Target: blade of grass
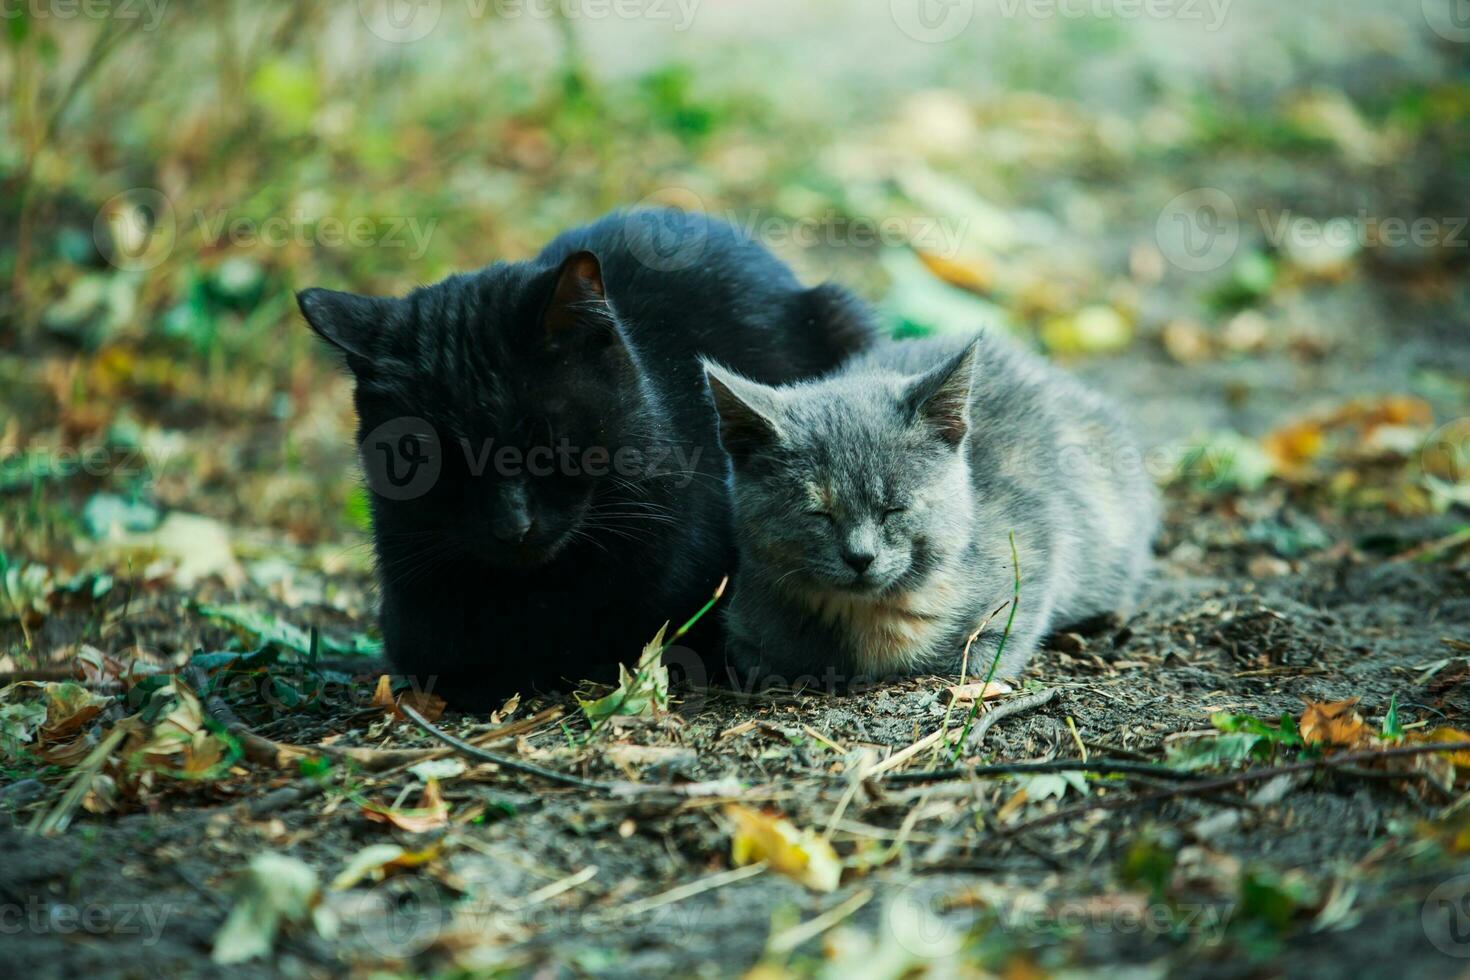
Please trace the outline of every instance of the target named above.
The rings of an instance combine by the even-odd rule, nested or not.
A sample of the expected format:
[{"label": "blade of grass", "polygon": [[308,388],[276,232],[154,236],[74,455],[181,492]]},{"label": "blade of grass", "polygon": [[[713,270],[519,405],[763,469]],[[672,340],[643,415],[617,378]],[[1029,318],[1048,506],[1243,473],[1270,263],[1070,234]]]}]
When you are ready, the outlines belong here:
[{"label": "blade of grass", "polygon": [[[984,679],[984,686],[988,686],[993,677],[1003,653],[1012,630],[1021,595],[1021,576],[1019,568],[1019,560],[1014,531],[1009,534],[1011,552],[1013,561],[1014,587],[1008,618],[994,657]],[[952,747],[952,762],[957,762],[984,700],[983,697],[976,699],[969,713],[960,736]]]}]

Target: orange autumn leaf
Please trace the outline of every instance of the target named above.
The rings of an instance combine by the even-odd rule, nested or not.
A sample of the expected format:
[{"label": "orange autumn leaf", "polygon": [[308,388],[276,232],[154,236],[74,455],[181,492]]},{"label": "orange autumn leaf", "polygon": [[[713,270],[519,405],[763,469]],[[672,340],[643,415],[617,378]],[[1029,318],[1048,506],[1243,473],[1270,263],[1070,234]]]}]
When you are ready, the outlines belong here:
[{"label": "orange autumn leaf", "polygon": [[1309,744],[1345,747],[1356,747],[1373,741],[1372,731],[1354,708],[1360,698],[1354,697],[1344,700],[1330,703],[1308,702],[1299,723],[1299,731],[1304,741]]},{"label": "orange autumn leaf", "polygon": [[1384,425],[1426,427],[1432,424],[1434,417],[1432,407],[1423,400],[1412,396],[1396,395],[1373,399],[1356,399],[1347,403],[1335,413],[1332,422],[1336,425],[1355,425],[1367,432]]},{"label": "orange autumn leaf", "polygon": [[431,722],[440,719],[447,706],[445,699],[428,692],[414,690],[406,692],[395,698],[391,688],[391,677],[385,674],[380,676],[377,682],[371,704],[400,720],[406,719],[406,715],[400,710],[400,706],[407,706],[412,708]]},{"label": "orange autumn leaf", "polygon": [[1320,455],[1325,445],[1325,436],[1321,424],[1313,421],[1290,423],[1269,433],[1262,439],[1262,448],[1280,470],[1287,472],[1298,471]]},{"label": "orange autumn leaf", "polygon": [[[430,722],[437,721],[442,715],[446,709],[447,703],[443,698],[429,692],[417,691],[409,691],[401,695],[396,703],[400,706],[405,705],[411,707]],[[402,712],[396,712],[401,716]]]},{"label": "orange autumn leaf", "polygon": [[915,253],[930,272],[948,284],[979,294],[987,293],[994,287],[995,271],[989,264],[977,259],[966,260],[953,258],[916,248]]},{"label": "orange autumn leaf", "polygon": [[[1470,733],[1450,727],[1441,727],[1432,730],[1410,733],[1407,740],[1414,744],[1470,742]],[[1437,753],[1442,757],[1447,759],[1458,768],[1470,769],[1470,749]]]},{"label": "orange autumn leaf", "polygon": [[419,833],[444,827],[449,823],[449,806],[443,799],[436,779],[429,778],[416,807],[398,809],[371,804],[363,804],[362,811],[367,820],[393,826],[411,833]]},{"label": "orange autumn leaf", "polygon": [[371,702],[372,706],[380,708],[386,713],[396,713],[396,703],[391,690],[391,679],[389,675],[383,674],[379,678],[376,684],[374,694]]}]

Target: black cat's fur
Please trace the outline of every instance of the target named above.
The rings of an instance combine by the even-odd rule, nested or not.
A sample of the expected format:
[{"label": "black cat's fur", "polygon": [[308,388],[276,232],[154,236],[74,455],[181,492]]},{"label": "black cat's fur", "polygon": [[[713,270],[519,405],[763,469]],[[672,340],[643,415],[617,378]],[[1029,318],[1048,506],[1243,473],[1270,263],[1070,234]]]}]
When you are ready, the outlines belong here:
[{"label": "black cat's fur", "polygon": [[[607,677],[617,662],[631,662],[665,620],[681,621],[704,602],[733,564],[727,472],[700,358],[718,361],[764,383],[777,384],[825,373],[868,345],[872,332],[864,308],[836,285],[804,289],[781,262],[725,225],[698,215],[658,211],[613,214],[560,235],[530,262],[496,263],[392,299],[308,289],[298,299],[310,327],[343,352],[355,378],[360,450],[369,485],[381,595],[381,625],[389,661],[459,707],[484,709],[510,694],[587,677]],[[709,626],[684,640],[715,675],[722,660],[717,638]]]}]

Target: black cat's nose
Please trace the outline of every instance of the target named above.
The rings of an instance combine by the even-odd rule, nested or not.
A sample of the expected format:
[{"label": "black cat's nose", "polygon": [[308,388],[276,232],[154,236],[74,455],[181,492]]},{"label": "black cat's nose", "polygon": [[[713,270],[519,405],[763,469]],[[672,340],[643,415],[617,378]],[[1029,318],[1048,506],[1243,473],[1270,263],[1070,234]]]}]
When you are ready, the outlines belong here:
[{"label": "black cat's nose", "polygon": [[863,574],[873,563],[876,555],[866,552],[846,552],[843,556],[845,562],[859,574]]},{"label": "black cat's nose", "polygon": [[534,523],[530,516],[523,513],[495,523],[492,532],[497,539],[508,544],[519,544],[526,539]]}]

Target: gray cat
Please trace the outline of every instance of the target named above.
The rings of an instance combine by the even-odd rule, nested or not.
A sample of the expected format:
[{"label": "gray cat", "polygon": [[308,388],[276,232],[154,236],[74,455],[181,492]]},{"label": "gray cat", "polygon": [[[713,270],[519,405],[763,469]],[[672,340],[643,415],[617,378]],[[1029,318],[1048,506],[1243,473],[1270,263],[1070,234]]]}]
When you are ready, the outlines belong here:
[{"label": "gray cat", "polygon": [[984,675],[998,649],[1014,590],[1013,535],[1022,579],[1020,599],[996,676],[1015,676],[1050,630],[1132,605],[1148,567],[1160,506],[1138,448],[1114,408],[1073,378],[1000,337],[984,334],[974,338],[898,341],[879,346],[827,378],[780,387],[763,386],[709,362],[705,367],[732,465],[738,569],[726,622],[730,665],[744,677],[791,683],[799,677],[844,685],[894,676],[958,671],[967,639],[989,620],[969,651],[969,674]]}]

